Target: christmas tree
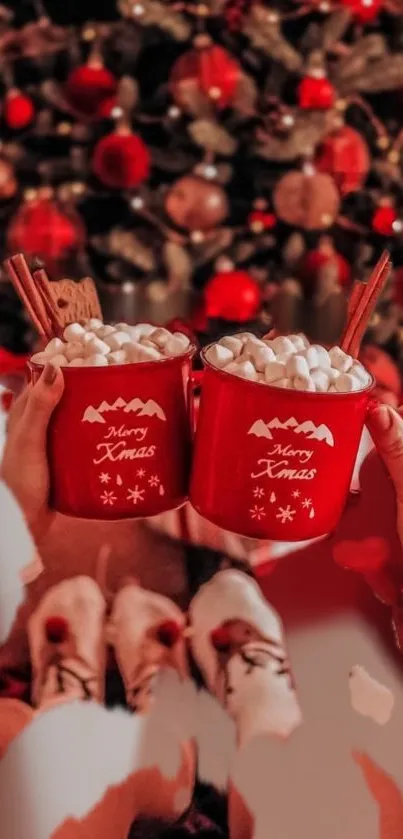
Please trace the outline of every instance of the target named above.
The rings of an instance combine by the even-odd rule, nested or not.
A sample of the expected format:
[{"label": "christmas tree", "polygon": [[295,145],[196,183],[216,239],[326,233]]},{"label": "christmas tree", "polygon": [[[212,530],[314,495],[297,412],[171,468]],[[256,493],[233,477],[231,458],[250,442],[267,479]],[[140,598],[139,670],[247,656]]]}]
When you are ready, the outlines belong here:
[{"label": "christmas tree", "polygon": [[[66,4],[28,0],[1,6],[0,31],[3,95],[1,118],[0,201],[3,255],[22,250],[35,262],[44,262],[52,277],[93,275],[99,284],[108,318],[168,320],[174,317],[188,318],[200,334],[212,334],[252,322],[263,332],[274,319],[281,330],[302,328],[318,340],[336,341],[345,315],[345,298],[353,278],[365,279],[382,249],[389,247],[395,268],[390,286],[371,324],[368,335],[400,361],[400,322],[403,281],[402,186],[403,7],[400,0],[282,0],[270,4],[251,0],[109,0],[101,5],[87,0]],[[0,285],[0,343],[21,352],[33,338],[20,324],[21,311],[5,277]]]}]

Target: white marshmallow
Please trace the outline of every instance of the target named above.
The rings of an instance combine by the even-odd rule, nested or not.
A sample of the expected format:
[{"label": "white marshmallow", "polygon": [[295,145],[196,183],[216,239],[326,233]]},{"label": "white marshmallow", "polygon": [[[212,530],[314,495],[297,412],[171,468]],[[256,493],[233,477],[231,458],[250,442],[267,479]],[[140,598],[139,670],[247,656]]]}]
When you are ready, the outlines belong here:
[{"label": "white marshmallow", "polygon": [[335,380],[335,387],[338,392],[351,392],[356,391],[362,389],[362,383],[356,378],[352,375],[348,373],[343,373]]},{"label": "white marshmallow", "polygon": [[69,362],[68,367],[79,367],[86,366],[86,359],[85,361],[83,357],[78,357],[74,358]]},{"label": "white marshmallow", "polygon": [[301,333],[298,333],[298,334],[294,336],[290,336],[290,339],[297,338],[303,343],[305,349],[306,348],[311,344],[305,334]]},{"label": "white marshmallow", "polygon": [[96,318],[92,318],[87,321],[86,325],[89,329],[94,330],[98,329],[103,326],[103,322],[100,319]]},{"label": "white marshmallow", "polygon": [[[290,358],[291,358],[293,354],[291,353],[280,353],[276,355],[273,350],[272,350],[275,360],[286,365]],[[271,349],[270,347],[267,349]]]},{"label": "white marshmallow", "polygon": [[[147,337],[152,334],[152,332],[156,329],[155,325],[145,323],[141,323],[133,326],[128,326],[129,333],[132,337],[133,340],[138,341],[142,337]],[[127,331],[125,329],[121,331]]]},{"label": "white marshmallow", "polygon": [[300,352],[306,348],[310,344],[305,337],[299,334],[297,335],[293,335],[287,336],[292,343],[296,351]]},{"label": "white marshmallow", "polygon": [[109,324],[105,324],[100,327],[100,328],[96,330],[97,337],[104,339],[105,337],[110,335],[116,331],[114,326],[113,326]]},{"label": "white marshmallow", "polygon": [[65,356],[66,355],[60,354],[53,355],[51,359],[51,363],[55,366],[62,367],[67,366],[68,362]]},{"label": "white marshmallow", "polygon": [[239,332],[241,333],[236,333],[235,337],[240,340],[242,344],[246,343],[247,340],[258,340],[254,334],[250,332]]},{"label": "white marshmallow", "polygon": [[352,366],[350,370],[350,374],[354,376],[361,381],[363,387],[368,386],[371,380],[370,375],[360,363],[355,361]]},{"label": "white marshmallow", "polygon": [[65,346],[64,353],[66,357],[69,362],[76,358],[83,357],[84,351],[84,347],[82,342],[76,340],[70,343]]},{"label": "white marshmallow", "polygon": [[264,372],[266,382],[269,383],[275,382],[276,380],[286,378],[286,366],[276,361],[270,361],[266,366]]},{"label": "white marshmallow", "polygon": [[211,364],[216,367],[221,368],[230,363],[234,358],[233,354],[230,349],[226,347],[219,344],[215,344],[209,348],[206,353],[206,360]]},{"label": "white marshmallow", "polygon": [[220,339],[219,344],[221,346],[227,347],[233,354],[235,358],[241,353],[243,345],[242,341],[238,337],[232,336],[228,336]]},{"label": "white marshmallow", "polygon": [[168,329],[162,328],[157,328],[151,333],[149,337],[152,342],[160,349],[164,347],[168,340],[172,336]]},{"label": "white marshmallow", "polygon": [[91,330],[89,330],[85,332],[85,333],[82,337],[81,341],[85,344],[89,343],[89,342],[94,339],[98,337],[97,336],[95,332]]},{"label": "white marshmallow", "polygon": [[[187,351],[187,346],[184,346],[184,342],[173,335],[168,339],[163,349],[164,355],[170,357],[177,356],[182,354]],[[180,333],[176,333],[177,336]]]},{"label": "white marshmallow", "polygon": [[282,388],[291,389],[293,388],[293,384],[291,379],[289,378],[285,378],[277,380],[271,384],[273,384],[273,386]]},{"label": "white marshmallow", "polygon": [[118,331],[122,331],[130,333],[131,331],[134,327],[128,324],[119,322],[121,323],[119,323],[115,324],[115,330]]},{"label": "white marshmallow", "polygon": [[287,377],[292,378],[297,377],[309,379],[309,367],[307,361],[305,357],[301,355],[294,355],[287,361],[286,368]]},{"label": "white marshmallow", "polygon": [[315,386],[310,376],[296,376],[293,380],[293,385],[296,390],[311,392],[315,391]]},{"label": "white marshmallow", "polygon": [[108,344],[101,339],[95,337],[86,343],[84,355],[89,356],[96,354],[105,355],[109,353],[110,348]]},{"label": "white marshmallow", "polygon": [[311,370],[320,367],[320,362],[319,357],[314,347],[310,346],[303,351],[303,356],[305,357],[309,370]]},{"label": "white marshmallow", "polygon": [[132,340],[130,335],[126,332],[122,331],[116,331],[111,334],[106,336],[104,340],[105,344],[113,351],[119,350],[122,346],[126,344],[131,343]]},{"label": "white marshmallow", "polygon": [[316,392],[327,392],[329,385],[329,377],[326,370],[326,372],[318,368],[311,371],[310,378],[314,384]]},{"label": "white marshmallow", "polygon": [[108,364],[107,356],[99,353],[95,353],[86,358],[86,365],[91,366],[107,366]]},{"label": "white marshmallow", "polygon": [[274,350],[276,354],[281,353],[294,353],[295,349],[294,345],[290,338],[283,336],[279,336],[272,340],[271,345]]},{"label": "white marshmallow", "polygon": [[135,344],[130,344],[126,345],[126,350],[128,359],[132,362],[137,363],[156,361],[160,360],[162,356],[159,351],[155,347],[154,349],[147,347],[143,346],[139,343]]},{"label": "white marshmallow", "polygon": [[334,384],[336,380],[340,375],[340,371],[332,367],[326,371],[328,376],[329,376],[329,380],[331,384]]},{"label": "white marshmallow", "polygon": [[31,361],[36,364],[43,365],[44,365],[49,362],[49,354],[48,356],[45,352],[41,352],[35,354],[31,356]]},{"label": "white marshmallow", "polygon": [[330,393],[336,393],[337,391],[335,386],[334,385],[330,385],[327,392]]},{"label": "white marshmallow", "polygon": [[253,362],[257,371],[262,372],[268,363],[275,360],[275,354],[273,350],[262,342],[256,343],[258,342],[247,341],[243,346],[241,357],[247,357]]},{"label": "white marshmallow", "polygon": [[[232,372],[236,375],[245,379],[253,381],[257,380],[258,376],[257,372],[253,364],[249,361],[240,361],[234,364],[235,369]],[[227,370],[228,373],[228,367]]]},{"label": "white marshmallow", "polygon": [[72,323],[67,326],[64,330],[63,334],[63,338],[68,342],[73,342],[81,338],[85,334],[85,330],[83,326],[78,323]]},{"label": "white marshmallow", "polygon": [[181,342],[185,350],[189,347],[190,343],[188,336],[183,333],[179,332],[173,332],[173,337],[176,341]]},{"label": "white marshmallow", "polygon": [[329,352],[329,357],[331,362],[331,366],[337,369],[342,373],[347,373],[350,369],[353,363],[353,359],[343,351],[340,347],[336,346],[331,348]]},{"label": "white marshmallow", "polygon": [[328,351],[321,345],[312,344],[312,349],[316,351],[319,361],[318,367],[322,369],[330,367],[331,363]]},{"label": "white marshmallow", "polygon": [[50,357],[63,352],[64,344],[62,340],[58,338],[53,338],[48,344],[43,352],[49,357]]},{"label": "white marshmallow", "polygon": [[128,361],[127,354],[125,350],[120,349],[115,351],[110,352],[107,357],[108,364],[113,365],[126,363]]}]

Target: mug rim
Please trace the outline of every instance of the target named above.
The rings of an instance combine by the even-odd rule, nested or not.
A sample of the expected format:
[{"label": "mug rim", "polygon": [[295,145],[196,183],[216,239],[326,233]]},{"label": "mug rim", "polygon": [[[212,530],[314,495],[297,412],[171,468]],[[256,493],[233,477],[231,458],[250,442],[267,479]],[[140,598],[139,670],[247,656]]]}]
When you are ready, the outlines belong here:
[{"label": "mug rim", "polygon": [[[85,365],[77,367],[69,367],[68,365],[59,367],[63,374],[67,371],[68,375],[74,375],[86,372],[92,372],[97,375],[104,374],[111,375],[113,371],[132,368],[153,369],[162,364],[163,366],[172,365],[187,359],[191,360],[197,352],[198,348],[194,343],[191,343],[187,350],[179,355],[166,357],[157,360],[133,362],[103,366],[95,366]],[[30,370],[37,371],[42,371],[46,365],[32,361],[30,357],[27,361],[27,365]],[[52,362],[50,357],[49,362]]]},{"label": "mug rim", "polygon": [[[210,348],[219,342],[213,341],[201,350],[200,354],[204,367],[212,371],[226,381],[234,379],[251,388],[263,388],[268,391],[272,391],[294,398],[294,394],[313,400],[326,398],[331,399],[334,397],[338,398],[353,399],[363,394],[371,392],[375,387],[375,378],[365,369],[371,380],[368,385],[358,390],[352,391],[336,392],[325,392],[297,390],[289,388],[282,388],[270,383],[266,383],[253,381],[239,377],[227,372],[223,369],[215,366],[207,360],[206,353]],[[235,333],[234,335],[230,337],[236,337]]]}]

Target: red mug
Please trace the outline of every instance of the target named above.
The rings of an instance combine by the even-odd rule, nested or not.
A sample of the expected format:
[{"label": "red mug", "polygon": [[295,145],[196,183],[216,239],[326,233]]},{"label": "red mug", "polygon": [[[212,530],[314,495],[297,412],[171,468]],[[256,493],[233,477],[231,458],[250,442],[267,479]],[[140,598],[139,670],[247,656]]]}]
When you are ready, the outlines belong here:
[{"label": "red mug", "polygon": [[348,494],[373,382],[362,391],[349,393],[315,393],[290,390],[248,381],[211,366],[206,359],[207,348],[201,353],[205,369],[195,440],[190,491],[190,502],[202,516],[224,529],[250,538],[283,541],[302,541],[329,534],[336,526],[342,513]]},{"label": "red mug", "polygon": [[[157,361],[105,367],[62,367],[65,386],[61,400],[51,419],[48,435],[48,451],[51,479],[50,502],[52,508],[60,513],[81,518],[100,519],[146,518],[178,507],[187,500],[191,457],[192,433],[192,391],[191,378],[193,347],[182,355]],[[32,378],[36,382],[42,371],[42,366],[29,362]]]}]

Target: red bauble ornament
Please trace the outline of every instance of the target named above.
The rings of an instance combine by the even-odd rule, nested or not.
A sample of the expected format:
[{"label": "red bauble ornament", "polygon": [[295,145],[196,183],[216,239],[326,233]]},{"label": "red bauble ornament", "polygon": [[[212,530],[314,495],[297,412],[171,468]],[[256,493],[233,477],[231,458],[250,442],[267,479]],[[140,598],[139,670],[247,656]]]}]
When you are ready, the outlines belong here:
[{"label": "red bauble ornament", "polygon": [[99,141],[95,148],[93,163],[94,172],[103,184],[114,189],[130,189],[136,187],[149,177],[150,165],[150,156],[147,148],[141,137],[127,130],[123,131],[118,130],[106,136]]},{"label": "red bauble ornament", "polygon": [[117,88],[117,80],[109,70],[99,63],[91,62],[71,71],[66,81],[64,89],[67,101],[71,108],[83,119],[93,120],[102,117],[102,110],[104,103],[116,94]]},{"label": "red bauble ornament", "polygon": [[51,199],[39,197],[37,200],[28,202],[22,205],[13,219],[8,230],[8,248],[10,252],[23,252],[27,255],[41,258],[50,269],[58,273],[58,268],[64,264],[72,255],[83,247],[86,239],[85,229],[78,215],[72,211],[68,212]]},{"label": "red bauble ornament", "polygon": [[345,124],[324,138],[317,151],[315,162],[316,167],[319,172],[324,172],[332,176],[340,192],[343,196],[360,188],[366,179],[370,166],[370,156],[366,143],[358,132]]},{"label": "red bauble ornament", "polygon": [[377,208],[372,218],[371,226],[374,232],[386,237],[394,235],[393,223],[397,220],[397,214],[395,208],[390,205],[384,205]]},{"label": "red bauble ornament", "polygon": [[351,277],[351,270],[347,261],[331,246],[328,247],[319,245],[318,249],[307,252],[303,257],[298,274],[305,286],[314,290],[317,278],[321,268],[330,263],[335,263],[337,267],[337,277],[340,286],[345,287],[349,284]]},{"label": "red bauble ornament", "polygon": [[17,90],[12,89],[6,95],[3,105],[3,117],[6,124],[11,130],[21,130],[28,127],[34,119],[35,114],[35,110],[33,102],[31,98]]},{"label": "red bauble ornament", "polygon": [[156,628],[156,635],[159,642],[168,648],[172,648],[178,641],[181,634],[181,627],[175,620],[165,620]]},{"label": "red bauble ornament", "polygon": [[308,76],[301,81],[298,90],[298,96],[299,106],[304,109],[327,110],[333,106],[335,99],[335,92],[333,87],[327,78],[323,77],[318,78],[313,76]]},{"label": "red bauble ornament", "polygon": [[313,170],[306,166],[304,171],[291,170],[282,176],[276,185],[273,194],[273,202],[277,216],[287,224],[307,230],[322,230],[330,227],[336,219],[340,204],[340,196],[333,179],[330,175]]},{"label": "red bauble ornament", "polygon": [[356,21],[363,24],[368,23],[376,19],[383,5],[383,0],[340,0],[340,4],[351,11]]},{"label": "red bauble ornament", "polygon": [[211,631],[210,636],[211,643],[214,648],[219,652],[225,652],[229,650],[231,646],[231,636],[229,631],[227,627],[223,626],[220,626]]},{"label": "red bauble ornament", "polygon": [[207,42],[206,46],[192,49],[184,53],[175,63],[172,70],[170,80],[170,87],[173,98],[182,109],[186,110],[190,100],[204,96],[218,108],[224,108],[230,105],[236,93],[241,74],[239,63],[224,48]]},{"label": "red bauble ornament", "polygon": [[277,221],[276,216],[272,213],[261,210],[255,210],[250,213],[248,217],[248,224],[252,231],[258,233],[262,232],[266,230],[270,230],[274,228]]},{"label": "red bauble ornament", "polygon": [[207,317],[221,319],[241,323],[253,320],[259,312],[262,300],[262,296],[260,288],[256,282],[246,271],[238,270],[231,270],[218,273],[209,280],[205,288],[204,295]]},{"label": "red bauble ornament", "polygon": [[220,185],[199,176],[191,174],[184,176],[174,183],[167,193],[165,201],[165,208],[168,215],[175,225],[189,231],[207,231],[213,229],[223,222],[227,215],[229,209],[226,193]]},{"label": "red bauble ornament", "polygon": [[45,623],[45,636],[49,643],[58,644],[65,642],[69,635],[69,622],[62,616],[57,615],[48,617]]}]

